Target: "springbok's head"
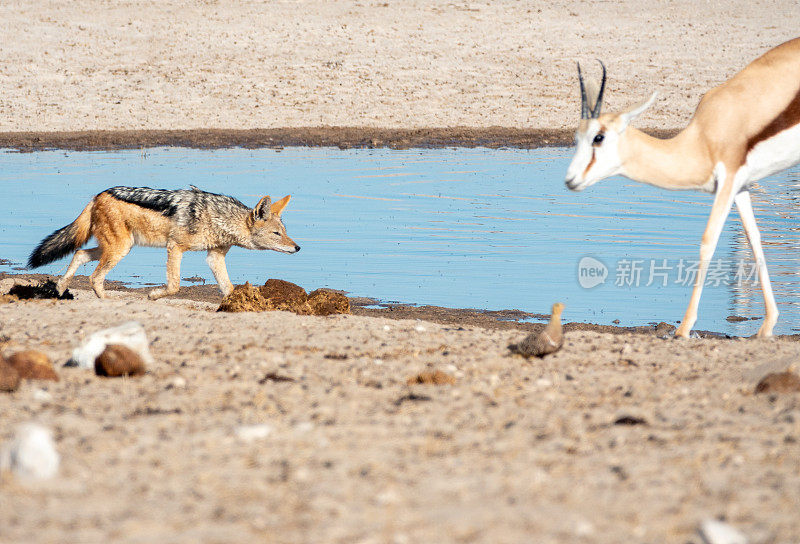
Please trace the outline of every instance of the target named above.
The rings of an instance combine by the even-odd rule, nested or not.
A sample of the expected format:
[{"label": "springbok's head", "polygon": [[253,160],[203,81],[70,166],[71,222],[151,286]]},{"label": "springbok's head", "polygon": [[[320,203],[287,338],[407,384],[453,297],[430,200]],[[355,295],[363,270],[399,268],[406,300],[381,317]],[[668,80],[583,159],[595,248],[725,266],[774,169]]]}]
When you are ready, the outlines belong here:
[{"label": "springbok's head", "polygon": [[578,71],[582,103],[581,110],[581,119],[575,135],[576,151],[567,171],[565,181],[567,188],[576,191],[580,191],[602,179],[617,174],[623,173],[623,162],[620,151],[620,144],[630,123],[648,108],[655,101],[656,93],[642,103],[623,113],[617,114],[601,114],[602,101],[606,82],[606,67],[599,61],[602,68],[602,80],[599,87],[591,81],[586,86],[578,63]]}]

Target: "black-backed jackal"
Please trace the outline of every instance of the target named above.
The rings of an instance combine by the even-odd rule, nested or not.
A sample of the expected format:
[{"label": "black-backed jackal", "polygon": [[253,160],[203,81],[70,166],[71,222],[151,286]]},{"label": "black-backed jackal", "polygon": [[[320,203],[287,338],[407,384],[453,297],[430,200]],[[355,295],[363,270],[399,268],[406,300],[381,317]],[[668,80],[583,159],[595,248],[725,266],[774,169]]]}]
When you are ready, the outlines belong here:
[{"label": "black-backed jackal", "polygon": [[[75,221],[46,237],[29,256],[28,267],[35,268],[52,262],[74,251],[74,256],[66,272],[57,285],[59,293],[63,293],[79,266],[96,259],[100,262],[91,276],[92,288],[98,297],[105,298],[104,280],[109,271],[136,245],[167,247],[167,282],[165,287],[154,289],[148,296],[153,299],[177,293],[180,283],[180,262],[184,251],[206,250],[208,263],[223,294],[228,295],[233,289],[227,273],[224,259],[231,246],[294,253],[301,249],[287,234],[280,216],[291,197],[287,196],[273,204],[267,195],[252,209],[233,197],[205,192],[193,187],[189,190],[167,190],[146,188],[112,187],[95,196]],[[93,235],[99,246],[86,250],[80,249]]]}]

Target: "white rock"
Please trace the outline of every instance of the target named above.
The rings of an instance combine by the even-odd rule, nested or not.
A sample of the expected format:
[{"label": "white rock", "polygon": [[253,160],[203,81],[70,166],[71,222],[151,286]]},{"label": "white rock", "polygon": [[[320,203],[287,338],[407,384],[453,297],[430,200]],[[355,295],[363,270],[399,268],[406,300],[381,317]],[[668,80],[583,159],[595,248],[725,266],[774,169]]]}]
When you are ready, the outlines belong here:
[{"label": "white rock", "polygon": [[740,532],[728,524],[714,519],[705,519],[700,526],[699,533],[703,540],[707,544],[747,544],[747,538]]},{"label": "white rock", "polygon": [[187,383],[185,379],[181,376],[175,376],[170,382],[170,387],[176,389],[182,389],[186,387]]},{"label": "white rock", "polygon": [[153,364],[153,360],[144,328],[139,322],[129,321],[118,326],[94,332],[80,347],[73,349],[72,359],[80,368],[89,369],[94,369],[95,359],[104,351],[106,346],[110,344],[120,344],[129,348],[138,354],[147,365]]},{"label": "white rock", "polygon": [[310,422],[298,422],[294,427],[295,431],[299,433],[306,433],[311,431],[314,429],[314,425]]},{"label": "white rock", "polygon": [[52,395],[47,391],[43,389],[35,389],[33,392],[33,396],[34,400],[41,402],[48,402],[52,400]]},{"label": "white rock", "polygon": [[595,529],[592,523],[586,520],[578,520],[575,524],[575,534],[580,537],[590,537],[595,533]]},{"label": "white rock", "polygon": [[236,436],[241,440],[248,442],[265,438],[271,434],[274,430],[273,426],[266,424],[257,424],[253,425],[246,425],[238,427],[235,432]]},{"label": "white rock", "polygon": [[384,325],[383,328],[384,331],[388,331],[387,332],[391,330],[391,327],[388,325]]},{"label": "white rock", "polygon": [[425,332],[426,330],[426,328],[425,327],[421,325],[417,325],[416,327],[415,325],[415,331],[420,332]]},{"label": "white rock", "polygon": [[10,470],[18,478],[23,481],[31,481],[51,478],[57,474],[61,457],[56,450],[51,431],[45,427],[35,423],[27,423],[18,426],[11,441],[4,445],[0,452],[0,471]]}]

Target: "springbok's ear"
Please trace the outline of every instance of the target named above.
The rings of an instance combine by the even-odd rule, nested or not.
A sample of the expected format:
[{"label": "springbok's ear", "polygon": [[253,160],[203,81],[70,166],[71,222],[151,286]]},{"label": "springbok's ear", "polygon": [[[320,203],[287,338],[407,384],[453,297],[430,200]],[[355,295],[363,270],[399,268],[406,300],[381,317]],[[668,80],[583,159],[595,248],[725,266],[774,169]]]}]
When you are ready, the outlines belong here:
[{"label": "springbok's ear", "polygon": [[282,212],[291,199],[291,195],[288,195],[280,200],[274,203],[270,207],[270,212],[275,215],[280,216]]},{"label": "springbok's ear", "polygon": [[657,96],[657,92],[653,92],[650,97],[622,114],[620,116],[623,122],[623,128],[627,127],[628,125],[645,111],[653,104]]},{"label": "springbok's ear", "polygon": [[253,209],[251,213],[252,219],[255,220],[268,217],[270,212],[271,200],[270,196],[264,196]]}]

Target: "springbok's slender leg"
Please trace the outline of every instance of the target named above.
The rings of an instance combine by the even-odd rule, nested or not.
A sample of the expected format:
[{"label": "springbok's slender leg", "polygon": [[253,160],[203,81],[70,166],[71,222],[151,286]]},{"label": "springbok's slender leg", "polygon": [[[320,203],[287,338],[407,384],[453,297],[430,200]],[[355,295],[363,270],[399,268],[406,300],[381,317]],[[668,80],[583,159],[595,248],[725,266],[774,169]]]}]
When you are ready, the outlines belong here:
[{"label": "springbok's slender leg", "polygon": [[774,297],[763,251],[761,244],[761,239],[752,208],[750,195],[748,191],[743,191],[736,195],[735,200],[741,220],[758,268],[759,281],[763,292],[765,307],[765,319],[757,334],[758,337],[772,337],[772,330],[778,319],[779,313]]},{"label": "springbok's slender leg", "polygon": [[157,288],[153,290],[148,294],[148,298],[152,300],[177,293],[180,287],[180,267],[183,251],[176,243],[170,242],[167,245],[167,282],[165,288]]},{"label": "springbok's slender leg", "polygon": [[688,338],[697,318],[699,303],[709,264],[717,245],[723,227],[732,206],[734,197],[734,176],[729,175],[720,180],[719,185],[706,227],[702,237],[700,253],[700,262],[690,301],[680,326],[674,336]]},{"label": "springbok's slender leg", "polygon": [[233,291],[233,286],[228,276],[225,261],[225,256],[230,248],[213,248],[208,250],[206,260],[217,282],[219,289],[225,297]]},{"label": "springbok's slender leg", "polygon": [[99,260],[102,252],[99,247],[86,250],[80,250],[76,252],[66,272],[59,280],[57,284],[57,290],[60,295],[63,294],[66,290],[72,278],[80,266],[89,262]]}]

